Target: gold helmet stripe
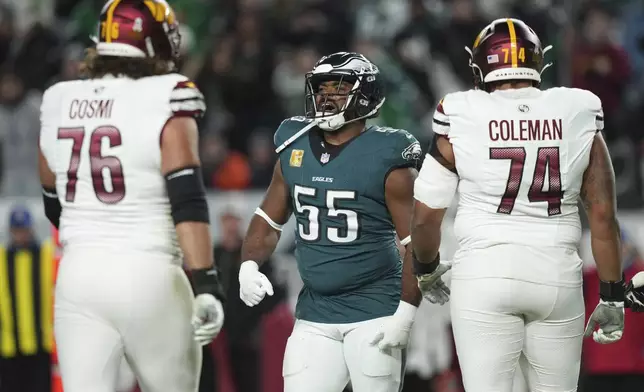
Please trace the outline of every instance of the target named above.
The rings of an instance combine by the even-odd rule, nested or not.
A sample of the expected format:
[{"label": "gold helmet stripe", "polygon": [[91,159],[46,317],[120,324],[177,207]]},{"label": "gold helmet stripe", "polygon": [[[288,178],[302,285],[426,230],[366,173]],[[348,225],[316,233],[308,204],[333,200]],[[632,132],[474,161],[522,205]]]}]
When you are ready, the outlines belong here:
[{"label": "gold helmet stripe", "polygon": [[506,21],[507,23],[510,37],[511,53],[511,60],[513,69],[518,67],[518,58],[517,54],[518,50],[517,45],[517,41],[515,27],[512,19],[508,18]]},{"label": "gold helmet stripe", "polygon": [[112,36],[112,30],[113,16],[115,11],[121,0],[113,0],[113,1],[110,5],[107,11],[107,14],[105,30],[105,38],[106,42],[112,42],[113,37]]}]

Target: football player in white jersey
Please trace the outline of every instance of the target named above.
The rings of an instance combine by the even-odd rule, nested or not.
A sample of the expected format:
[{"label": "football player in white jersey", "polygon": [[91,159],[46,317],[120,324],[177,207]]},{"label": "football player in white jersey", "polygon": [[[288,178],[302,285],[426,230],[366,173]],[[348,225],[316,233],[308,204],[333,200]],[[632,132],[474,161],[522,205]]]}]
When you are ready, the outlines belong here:
[{"label": "football player in white jersey", "polygon": [[611,343],[620,339],[623,330],[624,302],[618,222],[616,216],[613,167],[602,135],[603,117],[601,103],[597,96],[585,90],[565,88],[539,89],[545,51],[534,31],[519,19],[499,19],[484,28],[476,39],[470,53],[476,89],[449,94],[440,102],[434,116],[435,139],[415,183],[415,204],[412,233],[416,272],[421,291],[431,288],[445,268],[438,267],[441,221],[457,190],[459,194],[455,230],[460,246],[454,257],[450,304],[454,336],[465,388],[469,392],[510,392],[516,367],[520,365],[531,391],[573,391],[577,389],[584,324],[581,260],[576,252],[581,233],[577,202],[581,199],[587,212],[592,238],[592,248],[601,282],[601,300],[585,329],[598,343]]},{"label": "football player in white jersey", "polygon": [[[144,391],[197,391],[201,361],[201,346],[215,338],[223,323],[222,290],[214,268],[208,212],[198,154],[198,131],[195,119],[205,111],[203,96],[192,82],[174,71],[178,58],[180,38],[174,12],[164,0],[110,0],[100,14],[99,36],[86,61],[87,79],[56,84],[45,92],[41,110],[40,154],[39,163],[46,215],[59,230],[64,252],[59,271],[55,297],[55,335],[63,384],[66,392],[111,392],[115,390],[120,362],[125,356]],[[183,259],[191,271],[196,297],[182,268]]]}]

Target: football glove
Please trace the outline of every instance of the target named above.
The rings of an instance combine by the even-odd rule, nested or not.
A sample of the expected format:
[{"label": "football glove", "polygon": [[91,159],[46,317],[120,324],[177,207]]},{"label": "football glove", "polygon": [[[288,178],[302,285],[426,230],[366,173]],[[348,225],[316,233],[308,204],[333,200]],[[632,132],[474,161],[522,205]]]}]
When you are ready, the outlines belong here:
[{"label": "football glove", "polygon": [[445,273],[451,269],[451,263],[440,263],[440,254],[438,254],[435,260],[431,263],[423,263],[419,262],[414,253],[413,258],[413,265],[414,273],[418,281],[418,286],[424,298],[432,303],[443,305],[449,301],[450,290],[441,278]]},{"label": "football glove", "polygon": [[644,272],[638,272],[631,280],[628,284],[626,288],[626,297],[625,306],[629,308],[635,312],[644,312]]},{"label": "football glove", "polygon": [[255,261],[249,260],[242,263],[239,270],[240,298],[247,306],[252,307],[258,305],[263,300],[266,295],[272,296],[274,293],[273,287],[268,278],[263,273],[259,272],[259,266]]},{"label": "football glove", "polygon": [[370,345],[378,345],[379,350],[386,351],[393,348],[403,349],[407,346],[417,307],[401,300],[395,313],[391,317],[386,318],[376,334],[372,339]]},{"label": "football glove", "polygon": [[[601,344],[607,344],[616,342],[620,340],[622,336],[624,327],[624,302],[605,302],[601,299],[588,321],[584,334],[585,337],[592,336],[594,341]],[[595,330],[596,326],[600,328]]]},{"label": "football glove", "polygon": [[224,315],[223,302],[225,298],[222,287],[218,279],[218,274],[215,268],[192,270],[192,277],[196,296],[193,305],[193,311],[192,324],[194,332],[194,339],[201,345],[205,345],[211,342],[218,334],[223,326],[224,320]]},{"label": "football glove", "polygon": [[224,314],[223,305],[221,301],[211,294],[200,294],[195,297],[193,308],[192,326],[193,326],[195,340],[202,346],[211,342],[218,334],[223,326],[224,320]]},{"label": "football glove", "polygon": [[601,344],[609,344],[619,341],[623,335],[624,323],[625,290],[623,280],[618,282],[600,282],[600,299],[599,303],[589,318],[584,334],[585,337],[592,336],[594,341]]}]

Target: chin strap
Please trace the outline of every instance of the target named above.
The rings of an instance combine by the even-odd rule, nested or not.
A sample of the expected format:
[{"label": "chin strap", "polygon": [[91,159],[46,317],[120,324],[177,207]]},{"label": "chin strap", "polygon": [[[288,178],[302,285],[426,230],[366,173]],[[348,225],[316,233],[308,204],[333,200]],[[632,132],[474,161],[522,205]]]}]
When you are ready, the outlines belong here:
[{"label": "chin strap", "polygon": [[[329,124],[330,126],[326,128],[335,130],[340,128],[343,126],[352,122],[367,118],[378,112],[386,100],[383,98],[381,102],[370,112],[367,115],[347,121],[343,122],[339,128],[336,124],[333,124],[333,120],[334,116],[330,118],[318,118],[310,119],[311,122],[306,126],[289,138],[283,143],[278,147],[276,148],[275,152],[278,154],[286,148],[296,140],[315,126],[319,126],[323,124]],[[325,128],[322,125],[321,128]]]},{"label": "chin strap", "polygon": [[312,119],[310,123],[299,131],[289,138],[283,143],[278,147],[277,147],[275,151],[278,155],[282,151],[301,136],[307,132],[314,127],[328,120],[322,119]]}]

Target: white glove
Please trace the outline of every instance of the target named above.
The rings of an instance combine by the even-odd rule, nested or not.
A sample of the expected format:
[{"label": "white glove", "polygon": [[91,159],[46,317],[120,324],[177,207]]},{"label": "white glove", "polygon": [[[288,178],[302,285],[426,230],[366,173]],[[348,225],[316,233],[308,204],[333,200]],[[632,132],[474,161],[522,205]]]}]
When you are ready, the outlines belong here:
[{"label": "white glove", "polygon": [[200,294],[195,297],[193,305],[193,311],[192,324],[194,332],[194,339],[202,346],[211,342],[219,334],[224,322],[224,312],[222,302],[211,294]]},{"label": "white glove", "polygon": [[417,307],[401,300],[395,314],[386,319],[380,327],[377,333],[370,342],[371,345],[377,345],[380,350],[385,351],[394,348],[404,348],[407,346]]},{"label": "white glove", "polygon": [[240,298],[247,306],[252,307],[259,304],[264,298],[267,293],[271,297],[274,293],[273,287],[268,278],[263,273],[259,272],[259,266],[255,261],[249,260],[241,264],[239,272],[240,294]]},{"label": "white glove", "polygon": [[630,308],[633,312],[644,312],[644,272],[638,272],[632,279],[629,283],[626,288],[626,306]]},{"label": "white glove", "polygon": [[[593,336],[594,341],[601,344],[608,344],[616,342],[620,340],[622,336],[624,328],[624,302],[608,302],[601,300],[588,320],[584,334],[585,337]],[[598,325],[599,329],[595,330]]]},{"label": "white glove", "polygon": [[445,263],[441,262],[434,272],[427,274],[417,276],[418,286],[424,298],[430,302],[436,304],[444,305],[445,303],[449,301],[450,290],[444,282],[442,281],[441,276],[451,269],[451,263]]}]

